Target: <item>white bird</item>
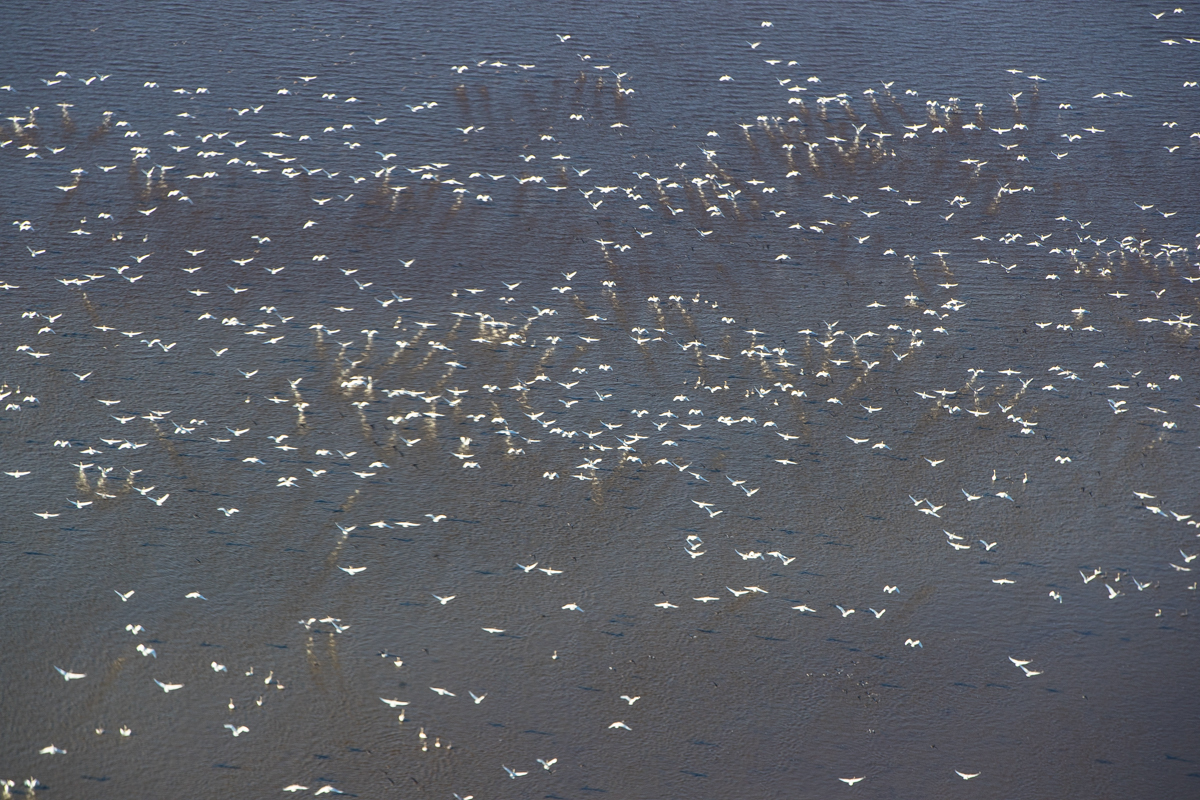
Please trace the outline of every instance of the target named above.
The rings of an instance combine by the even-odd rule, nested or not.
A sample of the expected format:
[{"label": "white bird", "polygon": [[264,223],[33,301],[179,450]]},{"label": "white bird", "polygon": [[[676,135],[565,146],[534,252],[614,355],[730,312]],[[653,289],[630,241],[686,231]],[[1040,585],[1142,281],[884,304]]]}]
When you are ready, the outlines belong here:
[{"label": "white bird", "polygon": [[154,682],[166,693],[182,688],[183,688],[184,684],[170,684],[164,683],[154,678]]},{"label": "white bird", "polygon": [[468,692],[475,704],[479,704],[486,698],[487,694],[476,695],[472,690]]},{"label": "white bird", "polygon": [[367,567],[343,567],[339,566],[339,570],[340,569],[350,575],[355,575],[365,570]]},{"label": "white bird", "polygon": [[243,733],[248,732],[249,728],[245,726],[235,726],[231,724],[225,724],[224,727],[229,730],[235,738],[239,736]]},{"label": "white bird", "polygon": [[504,765],[502,765],[503,768],[507,773],[511,779],[515,779],[517,777],[526,775],[529,773],[526,771],[517,771]]},{"label": "white bird", "polygon": [[977,777],[982,773],[975,773],[969,774],[961,772],[962,771],[955,770],[955,773],[965,780],[969,780],[975,777]]},{"label": "white bird", "polygon": [[584,610],[575,603],[570,603],[563,606],[562,607],[563,610],[570,610],[583,612]]},{"label": "white bird", "polygon": [[631,730],[631,728],[622,721],[618,721],[611,723],[608,727],[609,729],[620,728],[626,730]]},{"label": "white bird", "polygon": [[839,778],[839,780],[851,786],[865,779],[865,775],[861,777],[847,778]]},{"label": "white bird", "polygon": [[86,677],[86,673],[74,673],[55,666],[54,669],[63,677],[65,681],[77,680]]},{"label": "white bird", "polygon": [[436,595],[431,593],[439,602],[441,605],[445,605],[452,600],[456,598],[456,595],[453,595],[444,597]]},{"label": "white bird", "polygon": [[305,791],[309,788],[306,785],[292,784],[288,786],[281,789],[286,792],[292,792]]},{"label": "white bird", "polygon": [[630,706],[631,706],[638,700],[642,698],[639,696],[635,696],[621,695],[620,699],[627,701]]},{"label": "white bird", "polygon": [[406,701],[401,701],[392,699],[388,699],[380,697],[379,699],[390,707],[394,708],[398,706],[407,706],[409,703]]},{"label": "white bird", "polygon": [[545,770],[550,770],[553,765],[557,762],[558,758],[552,758],[548,760],[538,758],[537,761],[542,764]]},{"label": "white bird", "polygon": [[448,690],[442,688],[434,687],[430,687],[431,690],[442,696],[446,696],[455,697],[456,695]]},{"label": "white bird", "polygon": [[835,605],[844,618],[848,617],[851,614],[855,613],[855,609],[846,609],[839,605]]},{"label": "white bird", "polygon": [[129,592],[123,593],[117,590],[113,591],[121,598],[123,602],[127,602],[131,596],[135,593],[135,590],[130,590]]}]

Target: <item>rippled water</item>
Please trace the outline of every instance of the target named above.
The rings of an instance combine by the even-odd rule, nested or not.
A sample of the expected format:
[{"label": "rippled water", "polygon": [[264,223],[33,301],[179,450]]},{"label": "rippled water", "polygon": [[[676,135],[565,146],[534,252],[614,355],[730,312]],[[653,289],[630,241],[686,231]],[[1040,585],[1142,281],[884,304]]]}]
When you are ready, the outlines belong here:
[{"label": "rippled water", "polygon": [[760,5],[534,6],[409,4],[397,9],[133,6],[11,12],[0,167],[9,190],[0,241],[0,462],[5,493],[0,775],[58,797],[276,796],[284,786],[358,796],[473,797],[1191,796],[1200,773],[1195,723],[1196,464],[1197,163],[1200,158],[1200,7],[818,3],[782,10]]}]

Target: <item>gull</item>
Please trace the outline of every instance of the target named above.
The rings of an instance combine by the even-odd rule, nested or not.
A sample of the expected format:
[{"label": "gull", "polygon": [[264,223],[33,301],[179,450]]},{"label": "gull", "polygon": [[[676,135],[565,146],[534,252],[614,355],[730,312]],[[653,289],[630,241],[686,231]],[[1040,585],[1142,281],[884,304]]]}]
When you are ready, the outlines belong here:
[{"label": "gull", "polygon": [[719,598],[711,596],[694,597],[693,600],[701,602],[706,603],[718,600]]},{"label": "gull", "polygon": [[403,701],[388,699],[380,697],[379,699],[390,707],[394,708],[398,706],[406,706],[409,704],[407,701]]},{"label": "gull", "polygon": [[623,721],[617,721],[612,723],[607,727],[610,729],[619,728],[627,730],[633,730]]},{"label": "gull", "polygon": [[483,627],[482,630],[490,633],[497,634],[504,633],[505,629],[496,628],[492,627]]},{"label": "gull", "polygon": [[448,696],[455,697],[456,695],[448,690],[442,688],[434,687],[430,687],[431,690],[437,693],[442,696]]},{"label": "gull", "polygon": [[535,562],[529,566],[523,565],[518,562],[516,566],[520,568],[527,573],[531,572],[537,565],[540,562]]},{"label": "gull", "polygon": [[281,789],[286,792],[292,792],[305,791],[309,788],[307,786],[296,784],[292,784],[288,786]]},{"label": "gull", "polygon": [[511,779],[515,779],[517,777],[526,775],[529,773],[526,771],[517,771],[513,769],[506,766],[502,765],[503,768],[508,774]]},{"label": "gull", "polygon": [[249,731],[249,728],[245,726],[235,726],[231,724],[225,724],[224,727],[230,730],[232,734],[235,738],[244,733]]},{"label": "gull", "polygon": [[986,551],[990,551],[997,546],[998,542],[993,542],[989,543],[983,540],[979,540],[980,544],[984,545]]},{"label": "gull", "polygon": [[431,593],[439,602],[441,605],[445,605],[452,600],[455,599],[456,595],[448,596],[444,597],[436,595]]},{"label": "gull", "polygon": [[855,609],[846,609],[839,605],[835,605],[835,609],[836,607],[845,619],[847,617],[851,614],[855,613]]},{"label": "gull", "polygon": [[365,570],[367,567],[343,567],[339,566],[339,570],[340,569],[350,575],[355,575]]},{"label": "gull", "polygon": [[584,610],[575,603],[570,603],[563,606],[562,607],[563,610],[570,610],[583,612]]},{"label": "gull", "polygon": [[435,523],[436,523],[447,518],[447,516],[443,514],[425,514],[425,516],[431,519]]},{"label": "gull", "polygon": [[968,493],[965,489],[960,489],[966,498],[968,502],[976,500],[983,498],[981,495],[972,495]]},{"label": "gull", "polygon": [[485,693],[481,695],[475,695],[473,692],[469,691],[469,694],[473,700],[475,704],[479,704],[484,700],[487,695]]},{"label": "gull", "polygon": [[1022,671],[1025,673],[1026,677],[1031,677],[1042,674],[1042,671],[1037,671],[1031,670],[1024,666],[1021,666]]},{"label": "gull", "polygon": [[994,584],[1005,585],[1016,583],[1013,580],[1005,578],[999,578],[997,579],[993,579],[992,581]]},{"label": "gull", "polygon": [[165,493],[162,497],[158,498],[154,498],[147,495],[147,499],[151,500],[153,502],[158,506],[161,507],[165,501],[170,497],[169,493]]},{"label": "gull", "polygon": [[77,680],[86,677],[86,673],[74,673],[55,666],[54,668],[64,679],[64,681]]},{"label": "gull", "polygon": [[67,750],[59,748],[52,744],[39,750],[39,754],[66,754]]},{"label": "gull", "polygon": [[640,696],[635,696],[621,695],[620,699],[627,701],[631,707],[636,701],[640,699]]},{"label": "gull", "polygon": [[562,570],[557,570],[550,568],[538,568],[539,570],[548,575],[552,576],[558,574],[562,574]]},{"label": "gull", "polygon": [[867,610],[874,614],[876,619],[880,619],[887,609],[877,610],[870,608]]},{"label": "gull", "polygon": [[802,612],[812,613],[816,614],[815,610],[806,605],[801,605],[793,606],[793,610],[798,610]]},{"label": "gull", "polygon": [[166,693],[182,688],[183,688],[184,684],[170,684],[164,683],[154,678],[154,682]]},{"label": "gull", "polygon": [[969,780],[975,777],[977,777],[982,773],[975,773],[969,774],[961,772],[962,771],[955,770],[955,773],[965,780]]},{"label": "gull", "polygon": [[123,593],[117,590],[113,591],[121,598],[123,602],[127,602],[130,597],[135,593],[135,590],[131,590],[125,593]]},{"label": "gull", "polygon": [[1031,660],[1020,660],[1014,657],[1009,656],[1009,660],[1017,667],[1021,667],[1026,665],[1032,663]]},{"label": "gull", "polygon": [[924,648],[920,640],[908,638],[904,644],[913,648],[920,647]]},{"label": "gull", "polygon": [[726,589],[736,596],[740,596],[749,593],[749,590],[735,590],[727,586]]},{"label": "gull", "polygon": [[929,463],[931,467],[935,467],[939,464],[944,462],[946,459],[941,459],[935,460],[924,457],[924,459]]},{"label": "gull", "polygon": [[1114,589],[1108,584],[1106,583],[1104,584],[1107,589],[1109,594],[1107,599],[1114,599],[1119,596],[1123,593]]},{"label": "gull", "polygon": [[548,760],[538,758],[537,761],[542,764],[544,769],[549,770],[557,762],[558,758],[552,758]]},{"label": "gull", "polygon": [[314,795],[331,794],[329,793],[340,794],[344,794],[344,792],[335,788],[330,785],[327,785],[320,788],[314,792]]},{"label": "gull", "polygon": [[865,779],[865,775],[861,777],[845,778],[839,778],[839,780],[851,786]]},{"label": "gull", "polygon": [[226,666],[213,661],[210,665],[214,672],[227,672]]},{"label": "gull", "polygon": [[191,592],[185,595],[185,599],[197,599],[206,600],[207,598],[202,595],[198,592]]}]

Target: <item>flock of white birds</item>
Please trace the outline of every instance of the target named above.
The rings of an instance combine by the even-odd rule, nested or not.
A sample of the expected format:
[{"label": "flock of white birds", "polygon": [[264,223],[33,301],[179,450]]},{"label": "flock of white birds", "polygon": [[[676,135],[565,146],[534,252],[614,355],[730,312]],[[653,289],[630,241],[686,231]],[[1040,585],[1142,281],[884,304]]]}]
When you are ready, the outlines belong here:
[{"label": "flock of white birds", "polygon": [[[45,187],[11,225],[0,290],[0,334],[8,352],[0,379],[0,418],[2,479],[30,516],[9,523],[39,536],[130,516],[180,531],[200,523],[231,532],[268,524],[262,510],[323,499],[336,505],[316,566],[341,592],[389,567],[357,538],[366,531],[437,540],[464,525],[446,494],[469,497],[505,480],[529,497],[604,497],[633,480],[651,482],[671,505],[674,588],[617,599],[575,579],[571,566],[519,546],[492,569],[538,585],[538,603],[586,628],[619,611],[699,619],[749,603],[836,629],[870,623],[882,648],[914,657],[948,645],[890,610],[918,588],[849,571],[841,593],[800,594],[797,587],[812,554],[748,520],[793,493],[824,458],[867,476],[889,469],[909,488],[886,498],[931,564],[959,561],[973,592],[1059,605],[1135,602],[1147,619],[1183,613],[1197,586],[1200,517],[1189,482],[1125,485],[1120,502],[1134,518],[1152,558],[1135,570],[1102,561],[1039,578],[1025,571],[1015,508],[1046,502],[1038,488],[1099,458],[1098,442],[1068,439],[1070,422],[1194,476],[1197,379],[1192,315],[1200,279],[1195,209],[1164,206],[1154,195],[1113,202],[1125,213],[1103,224],[1067,208],[1046,215],[1049,187],[1078,159],[1101,160],[1106,136],[1151,141],[1163,171],[1195,162],[1200,136],[1174,120],[1156,120],[1143,131],[1113,131],[1105,109],[1138,98],[1121,86],[1102,86],[1086,98],[1057,95],[1053,76],[1001,69],[998,97],[929,99],[892,81],[844,92],[772,50],[773,25],[760,24],[743,71],[711,76],[714,82],[769,82],[779,94],[774,108],[696,133],[696,150],[625,170],[588,156],[595,142],[616,153],[638,129],[636,77],[581,51],[577,82],[602,99],[564,110],[560,123],[531,130],[519,153],[497,154],[484,144],[500,123],[461,112],[454,86],[532,80],[542,67],[495,58],[453,65],[445,93],[406,106],[304,74],[249,99],[127,75],[63,71],[4,86],[0,169]],[[73,708],[88,709],[116,676],[159,688],[178,704],[228,707],[212,734],[247,741],[272,734],[270,710],[302,665],[181,662],[162,641],[142,586],[120,583],[79,601],[117,604],[128,620],[117,657],[47,651],[44,681],[64,680]],[[418,243],[388,259],[353,257],[355,214],[414,214],[468,220],[535,210],[595,230],[556,274],[530,274],[518,265],[474,270],[459,287]],[[735,279],[747,294],[798,269],[811,281],[828,254],[903,276],[876,294],[766,318],[708,281],[636,292],[639,260],[705,258],[750,232],[773,243],[749,252]],[[421,752],[471,749],[469,732],[429,736],[442,703],[494,704],[502,694],[484,685],[420,686],[419,678],[380,707]],[[503,596],[462,582],[419,587],[405,597],[441,614],[470,602],[478,644],[536,633]],[[52,741],[19,743],[4,769],[35,769],[42,754],[68,760],[114,736],[136,742],[139,708],[115,724],[92,719],[88,738],[69,724]],[[674,701],[632,685],[601,719],[582,713],[576,723],[639,737],[645,708]],[[231,191],[272,205],[277,218],[243,239],[207,220]],[[313,608],[293,627],[296,639],[354,638],[363,625],[347,605],[335,615]],[[1008,316],[1028,321],[1021,349],[951,360]],[[515,779],[562,770],[553,754],[512,750],[494,772]],[[112,95],[133,90],[163,94],[168,121],[109,110]],[[433,117],[445,160],[406,161],[405,132]],[[994,660],[1030,682],[1050,678],[1054,666],[998,647]],[[1020,280],[1027,308],[989,308],[985,287]],[[308,775],[280,789],[327,794],[362,790]],[[953,445],[976,430],[997,448],[991,462]],[[414,669],[412,655],[384,650],[386,681]],[[176,593],[195,608],[218,601],[213,587],[196,584]],[[1164,350],[1149,368],[1130,344],[1150,335]],[[948,187],[937,197],[906,186],[904,172]],[[217,464],[201,477],[170,465],[183,456]],[[871,780],[871,763],[859,774],[829,774],[830,788]],[[572,645],[548,642],[538,660],[567,662]],[[1181,103],[1200,96],[1193,75],[1179,77]],[[1197,39],[1170,36],[1163,47],[1195,48]],[[911,230],[930,231],[927,250],[912,246]],[[170,380],[212,389],[159,391]],[[580,38],[560,34],[552,46],[575,47]],[[971,764],[959,764],[963,781],[981,776]]]}]

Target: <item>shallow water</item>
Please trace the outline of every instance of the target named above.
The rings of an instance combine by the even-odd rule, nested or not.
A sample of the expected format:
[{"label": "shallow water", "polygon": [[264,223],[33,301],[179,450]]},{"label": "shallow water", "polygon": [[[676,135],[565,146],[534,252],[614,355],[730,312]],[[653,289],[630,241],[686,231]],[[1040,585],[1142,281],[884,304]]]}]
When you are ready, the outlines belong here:
[{"label": "shallow water", "polygon": [[5,493],[0,775],[59,797],[269,795],[293,784],[363,797],[698,797],[1188,796],[1197,779],[1195,586],[1196,361],[1198,112],[1200,8],[809,3],[791,10],[698,3],[649,8],[410,5],[355,15],[329,4],[266,15],[247,5],[90,8],[51,19],[33,7],[17,10],[3,83],[5,208],[0,293],[0,443]]}]

